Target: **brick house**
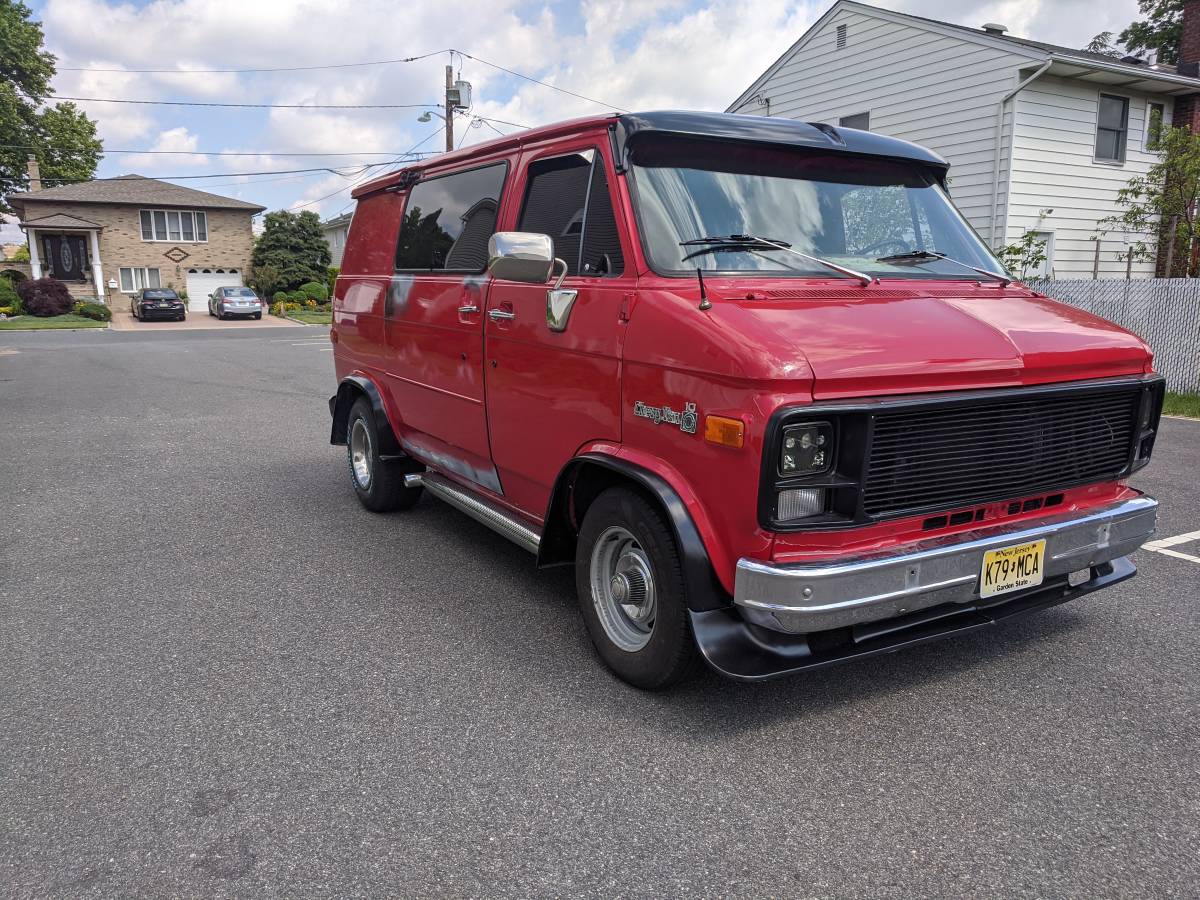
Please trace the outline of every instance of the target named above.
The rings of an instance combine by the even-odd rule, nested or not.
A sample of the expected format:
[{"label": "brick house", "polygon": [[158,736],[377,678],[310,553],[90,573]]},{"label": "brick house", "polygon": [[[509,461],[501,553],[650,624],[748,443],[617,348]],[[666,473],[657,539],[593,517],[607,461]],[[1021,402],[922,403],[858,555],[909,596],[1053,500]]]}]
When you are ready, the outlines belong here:
[{"label": "brick house", "polygon": [[18,216],[29,243],[33,277],[51,276],[65,282],[76,297],[99,298],[110,305],[144,287],[170,287],[188,293],[190,310],[205,312],[208,293],[220,286],[242,285],[253,247],[252,219],[264,206],[175,185],[137,174],[42,189],[36,163],[30,162],[30,190],[6,197]]}]

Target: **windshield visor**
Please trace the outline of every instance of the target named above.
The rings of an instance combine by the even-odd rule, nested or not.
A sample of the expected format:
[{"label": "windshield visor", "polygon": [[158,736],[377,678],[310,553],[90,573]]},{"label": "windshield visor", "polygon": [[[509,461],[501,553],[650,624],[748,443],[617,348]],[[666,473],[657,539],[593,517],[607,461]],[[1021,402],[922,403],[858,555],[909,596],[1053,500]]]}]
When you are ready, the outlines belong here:
[{"label": "windshield visor", "polygon": [[787,252],[758,245],[743,248],[682,246],[685,241],[732,235],[749,235],[791,245],[793,249],[876,277],[977,279],[981,276],[939,258],[880,263],[879,258],[923,251],[944,255],[980,268],[1003,273],[1003,267],[960,216],[930,170],[913,162],[743,144],[656,137],[634,144],[631,160],[641,238],[651,266],[661,274],[704,272],[838,277],[831,270]]}]

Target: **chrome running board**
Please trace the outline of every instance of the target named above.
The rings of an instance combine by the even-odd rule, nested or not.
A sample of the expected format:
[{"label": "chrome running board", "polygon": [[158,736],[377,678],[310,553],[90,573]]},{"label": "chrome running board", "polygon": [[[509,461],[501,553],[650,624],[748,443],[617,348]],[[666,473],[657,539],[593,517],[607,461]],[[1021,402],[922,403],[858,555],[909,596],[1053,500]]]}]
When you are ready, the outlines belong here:
[{"label": "chrome running board", "polygon": [[407,474],[405,480],[405,487],[423,487],[435,496],[528,551],[536,554],[540,543],[540,534],[525,524],[510,512],[489,500],[435,473],[424,472]]}]

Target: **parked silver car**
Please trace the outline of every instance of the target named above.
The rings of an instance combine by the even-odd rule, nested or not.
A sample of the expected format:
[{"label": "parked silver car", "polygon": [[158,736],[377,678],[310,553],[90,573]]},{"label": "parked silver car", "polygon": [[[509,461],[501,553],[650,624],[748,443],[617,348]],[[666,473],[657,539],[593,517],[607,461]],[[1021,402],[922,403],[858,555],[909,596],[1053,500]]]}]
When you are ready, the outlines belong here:
[{"label": "parked silver car", "polygon": [[208,296],[208,313],[220,319],[231,318],[237,316],[252,316],[256,319],[261,319],[265,305],[251,288],[239,286],[217,288]]}]

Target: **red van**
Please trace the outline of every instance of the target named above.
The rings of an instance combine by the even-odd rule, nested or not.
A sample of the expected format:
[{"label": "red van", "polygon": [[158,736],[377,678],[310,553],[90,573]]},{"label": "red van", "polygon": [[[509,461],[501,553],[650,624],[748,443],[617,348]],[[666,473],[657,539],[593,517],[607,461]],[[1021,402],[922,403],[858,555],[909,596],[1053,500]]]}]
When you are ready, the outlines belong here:
[{"label": "red van", "polygon": [[1016,284],[956,210],[946,192],[948,163],[927,149],[872,133],[776,118],[685,112],[654,112],[582,119],[540,128],[434,158],[361,186],[336,291],[331,335],[337,379],[331,442],[347,446],[350,484],[365,507],[380,512],[411,507],[425,490],[534,553],[538,567],[574,565],[582,618],[603,661],[639,688],[663,688],[687,674],[698,657],[734,679],[761,679],[904,647],[1011,619],[1123,581],[1136,572],[1126,556],[1154,534],[1157,504],[1125,482],[1150,459],[1164,391],[1145,343],[1117,326]]}]

